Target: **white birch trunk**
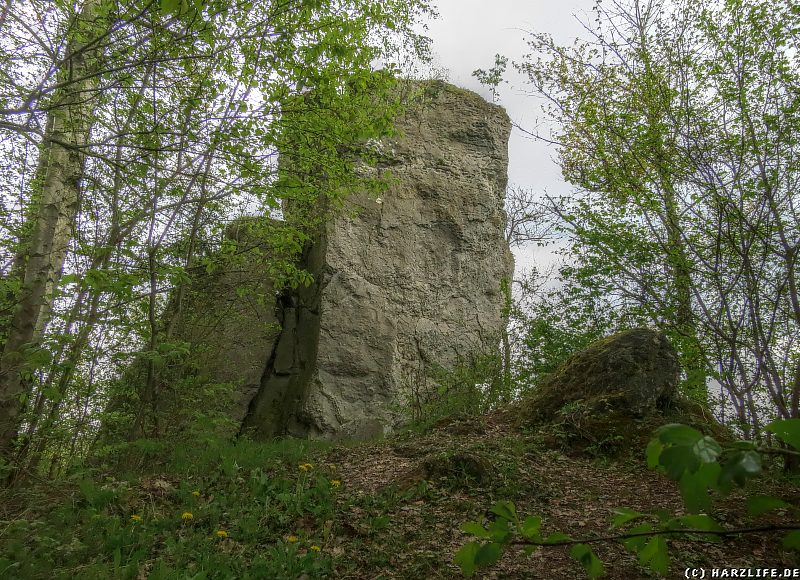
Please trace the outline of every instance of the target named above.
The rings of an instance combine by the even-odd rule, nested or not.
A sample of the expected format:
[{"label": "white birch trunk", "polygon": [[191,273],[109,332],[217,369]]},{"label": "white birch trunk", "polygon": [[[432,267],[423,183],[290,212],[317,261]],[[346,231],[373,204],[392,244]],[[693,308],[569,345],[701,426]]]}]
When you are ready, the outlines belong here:
[{"label": "white birch trunk", "polygon": [[48,320],[54,292],[63,268],[68,248],[72,238],[74,221],[78,209],[85,159],[84,148],[89,142],[98,83],[95,75],[99,58],[96,47],[86,47],[101,31],[96,13],[100,0],[88,0],[78,15],[69,34],[66,56],[58,72],[56,81],[61,87],[54,93],[48,114],[51,130],[41,148],[40,198],[35,202],[38,209],[29,239],[25,241],[26,260],[22,277],[22,289],[10,324],[0,360],[0,457],[6,455],[16,433],[21,405],[20,398],[25,389],[26,351],[36,347]]}]

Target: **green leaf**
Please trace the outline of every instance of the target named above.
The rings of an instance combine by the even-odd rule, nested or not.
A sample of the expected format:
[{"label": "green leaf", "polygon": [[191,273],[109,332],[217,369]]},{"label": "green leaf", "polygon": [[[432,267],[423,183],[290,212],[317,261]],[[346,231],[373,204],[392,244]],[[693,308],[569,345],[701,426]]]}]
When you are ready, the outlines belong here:
[{"label": "green leaf", "polygon": [[573,539],[570,536],[561,532],[556,532],[549,535],[544,539],[544,543],[549,544],[560,543],[570,541]]},{"label": "green leaf", "polygon": [[712,438],[708,436],[705,436],[699,440],[692,446],[692,450],[695,456],[703,463],[710,463],[716,461],[722,452],[722,449],[718,443]]},{"label": "green leaf", "polygon": [[702,433],[691,427],[681,424],[668,424],[659,428],[656,432],[661,442],[674,445],[693,445],[703,437]]},{"label": "green leaf", "polygon": [[62,393],[56,388],[52,387],[48,387],[43,389],[42,390],[42,394],[48,399],[54,401],[60,401],[63,397]]},{"label": "green leaf", "polygon": [[747,498],[747,506],[748,512],[752,515],[757,516],[775,509],[788,508],[792,507],[790,504],[776,497],[763,495],[758,495]]},{"label": "green leaf", "polygon": [[482,525],[476,522],[467,522],[461,528],[465,533],[473,535],[477,537],[484,538],[490,537],[489,531],[485,529]]},{"label": "green leaf", "polygon": [[627,523],[645,516],[645,514],[626,508],[618,508],[613,511],[616,514],[612,520],[611,527],[619,527]]},{"label": "green leaf", "polygon": [[669,560],[666,539],[662,536],[652,536],[644,548],[639,551],[639,561],[644,566],[648,566],[655,572],[663,576],[667,574],[669,569]]},{"label": "green leaf", "polygon": [[661,464],[666,470],[668,477],[679,482],[684,472],[695,472],[700,466],[700,462],[693,452],[691,447],[684,445],[672,446],[667,448],[662,452],[659,460]]},{"label": "green leaf", "polygon": [[523,522],[520,527],[520,531],[523,537],[529,540],[538,537],[542,521],[541,517],[528,516]]},{"label": "green leaf", "polygon": [[684,472],[679,482],[679,488],[687,511],[694,513],[708,512],[711,508],[711,498],[708,491],[709,488],[716,489],[721,468],[718,463],[708,463],[702,465],[696,472],[692,473],[688,471]]},{"label": "green leaf", "polygon": [[476,566],[481,567],[492,565],[498,561],[502,553],[502,549],[501,544],[492,542],[482,545],[476,554],[474,560]]},{"label": "green leaf", "polygon": [[792,550],[800,550],[800,530],[795,530],[785,535],[782,543],[784,548]]},{"label": "green leaf", "polygon": [[477,542],[473,541],[464,545],[456,554],[454,558],[454,563],[459,566],[464,576],[469,577],[473,576],[476,570],[476,564],[475,562],[476,556],[481,546]]},{"label": "green leaf", "polygon": [[514,504],[510,501],[500,500],[491,508],[491,512],[507,520],[512,521],[517,521],[517,516]]},{"label": "green leaf", "polygon": [[665,523],[671,520],[673,516],[672,512],[668,510],[661,508],[662,509],[657,509],[652,512],[658,519],[660,523]]},{"label": "green leaf", "polygon": [[178,11],[181,4],[181,0],[160,0],[160,6],[162,15],[168,15]]},{"label": "green leaf", "polygon": [[752,478],[759,474],[761,470],[761,457],[756,451],[736,451],[722,467],[722,471],[719,480],[721,484],[728,484],[733,481],[740,486],[744,486],[748,477]]},{"label": "green leaf", "polygon": [[800,419],[785,419],[775,421],[766,426],[766,430],[771,432],[778,436],[781,440],[795,448],[795,450],[800,451]]},{"label": "green leaf", "polygon": [[[637,536],[622,540],[625,547],[629,550],[638,553],[646,544],[648,540],[648,536]],[[653,531],[654,529],[653,524],[645,523],[631,529],[626,533],[633,534],[640,534]]]},{"label": "green leaf", "polygon": [[576,544],[570,551],[570,556],[580,562],[585,568],[589,578],[598,578],[603,576],[605,572],[603,564],[596,556],[588,545],[584,544]]},{"label": "green leaf", "polygon": [[661,454],[664,449],[664,445],[658,438],[654,438],[649,443],[646,450],[647,464],[652,469],[657,467],[660,465],[659,460]]},{"label": "green leaf", "polygon": [[509,527],[509,521],[501,518],[491,523],[488,528],[487,531],[492,541],[499,542],[504,542],[510,538],[513,535]]}]

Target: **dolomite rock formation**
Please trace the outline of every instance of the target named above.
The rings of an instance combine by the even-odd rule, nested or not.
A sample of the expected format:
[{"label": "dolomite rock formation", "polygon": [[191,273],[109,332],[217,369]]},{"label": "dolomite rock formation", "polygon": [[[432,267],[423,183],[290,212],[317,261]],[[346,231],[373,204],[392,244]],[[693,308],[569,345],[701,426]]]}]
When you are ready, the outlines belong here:
[{"label": "dolomite rock formation", "polygon": [[469,92],[440,82],[423,83],[424,96],[399,124],[400,137],[379,144],[395,181],[379,200],[355,193],[348,200],[348,211],[330,222],[304,258],[304,266],[316,279],[312,287],[280,293],[274,304],[260,304],[255,316],[249,323],[242,306],[220,299],[236,317],[222,323],[218,338],[206,331],[204,343],[231,343],[209,359],[205,375],[220,380],[241,371],[238,401],[231,415],[242,422],[242,431],[262,439],[285,434],[316,438],[373,438],[391,431],[402,418],[401,408],[411,385],[422,383],[433,368],[451,369],[477,355],[495,352],[503,325],[501,281],[513,275],[513,258],[504,239],[504,202],[510,122],[504,110]]},{"label": "dolomite rock formation", "polygon": [[663,333],[645,328],[637,328],[624,331],[597,341],[568,359],[553,373],[547,377],[523,404],[525,419],[530,420],[552,419],[566,404],[580,401],[582,405],[595,412],[618,412],[629,416],[640,417],[654,413],[660,407],[674,399],[680,376],[680,369],[677,352],[669,340]]},{"label": "dolomite rock formation", "polygon": [[[281,332],[281,309],[276,307],[276,290],[269,277],[262,272],[265,255],[270,249],[247,232],[247,222],[230,224],[225,236],[238,242],[236,253],[226,258],[223,264],[213,270],[194,277],[183,297],[180,316],[174,317],[177,321],[176,335],[191,344],[196,368],[194,378],[200,383],[235,384],[234,397],[226,412],[235,425],[241,425],[247,414],[250,403],[259,391],[267,358]],[[174,298],[169,310],[175,309]]]}]

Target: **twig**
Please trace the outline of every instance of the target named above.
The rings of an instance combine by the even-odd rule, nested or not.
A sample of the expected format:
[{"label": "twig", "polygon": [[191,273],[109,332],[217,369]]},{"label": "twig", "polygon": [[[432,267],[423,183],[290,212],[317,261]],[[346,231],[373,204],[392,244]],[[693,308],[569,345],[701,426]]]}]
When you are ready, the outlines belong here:
[{"label": "twig", "polygon": [[646,537],[666,535],[674,535],[695,534],[719,536],[731,536],[743,534],[788,530],[800,530],[800,523],[782,525],[769,525],[718,531],[694,529],[670,529],[631,533],[627,533],[576,540],[572,539],[552,542],[525,540],[513,540],[510,544],[519,545],[550,546],[559,546],[603,542],[641,537]]}]

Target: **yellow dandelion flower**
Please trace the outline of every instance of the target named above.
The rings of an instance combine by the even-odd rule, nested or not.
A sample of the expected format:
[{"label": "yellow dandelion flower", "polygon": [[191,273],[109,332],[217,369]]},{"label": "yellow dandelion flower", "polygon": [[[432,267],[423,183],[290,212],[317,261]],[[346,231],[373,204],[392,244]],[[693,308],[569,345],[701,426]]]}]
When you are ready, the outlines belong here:
[{"label": "yellow dandelion flower", "polygon": [[215,535],[220,538],[224,538],[228,537],[228,535],[227,531],[221,529],[216,531]]},{"label": "yellow dandelion flower", "polygon": [[140,515],[133,514],[130,519],[134,522],[138,522],[142,520],[142,519]]},{"label": "yellow dandelion flower", "polygon": [[192,492],[192,495],[195,497],[199,497],[201,495],[199,490],[196,490]]},{"label": "yellow dandelion flower", "polygon": [[287,537],[287,541],[290,543],[294,543],[298,542],[299,538],[298,537],[294,535],[291,535]]},{"label": "yellow dandelion flower", "polygon": [[313,465],[309,463],[303,463],[305,464],[300,464],[298,467],[299,470],[305,472],[310,470],[313,469]]},{"label": "yellow dandelion flower", "polygon": [[320,547],[316,545],[312,545],[311,547],[310,545],[310,550],[316,552],[320,552],[321,550],[321,548]]},{"label": "yellow dandelion flower", "polygon": [[190,512],[184,512],[181,516],[182,519],[187,520],[193,519],[193,514]]},{"label": "yellow dandelion flower", "polygon": [[339,480],[330,480],[330,483],[331,487],[335,488],[339,488],[341,485],[341,481]]}]

